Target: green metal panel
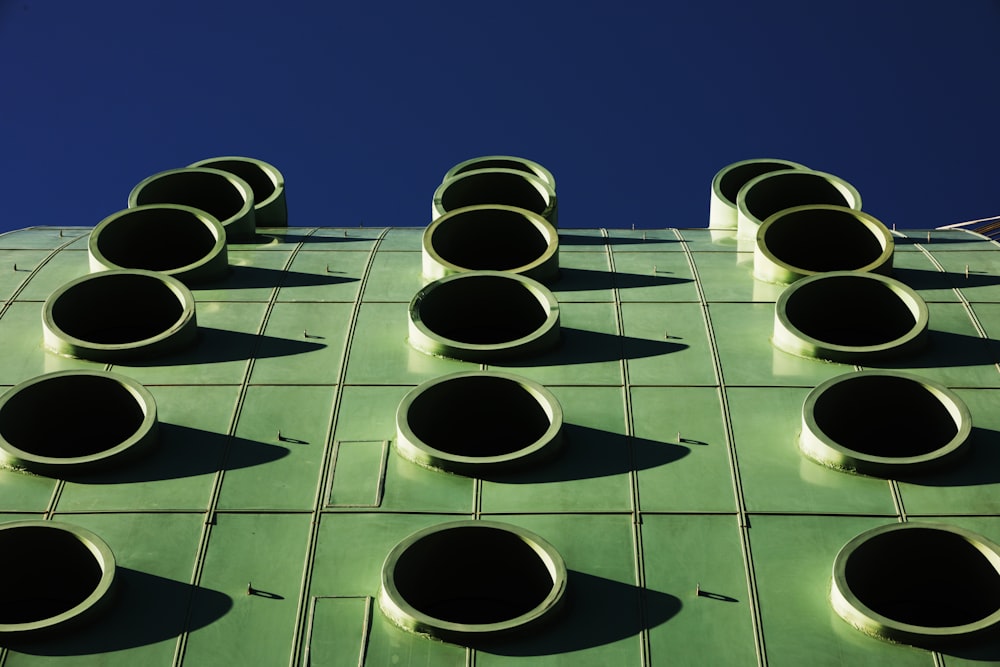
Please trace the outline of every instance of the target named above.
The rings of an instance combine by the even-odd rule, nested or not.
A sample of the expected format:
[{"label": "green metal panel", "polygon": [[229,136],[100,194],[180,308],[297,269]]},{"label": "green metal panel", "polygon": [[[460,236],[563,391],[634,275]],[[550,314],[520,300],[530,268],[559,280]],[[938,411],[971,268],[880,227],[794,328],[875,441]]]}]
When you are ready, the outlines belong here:
[{"label": "green metal panel", "polygon": [[[753,280],[752,243],[715,230],[561,230],[560,279],[550,285],[561,306],[561,342],[542,354],[488,366],[421,354],[407,343],[408,302],[426,281],[420,274],[422,229],[353,227],[260,229],[252,242],[231,245],[227,279],[196,288],[199,341],[190,350],[113,367],[147,386],[158,402],[161,440],[149,456],[131,465],[65,480],[0,469],[1,518],[52,518],[77,524],[104,537],[118,558],[123,586],[115,606],[89,630],[30,644],[0,639],[0,667],[15,665],[479,665],[840,665],[974,665],[1000,661],[998,642],[933,653],[869,638],[841,621],[829,604],[831,566],[840,546],[868,528],[903,521],[928,520],[955,524],[1000,541],[1000,418],[995,407],[1000,397],[1000,246],[962,231],[897,232],[896,275],[929,300],[931,345],[916,356],[887,363],[953,387],[972,411],[973,433],[968,458],[919,477],[891,480],[841,473],[805,459],[797,447],[803,399],[817,384],[857,367],[796,357],[773,347],[774,303],[784,287]],[[389,550],[415,531],[458,519],[502,521],[532,530],[556,547],[569,569],[566,607],[560,617],[533,634],[462,646],[427,639],[393,626],[377,606],[381,566]],[[420,467],[395,453],[395,414],[402,397],[418,384],[456,371],[507,370],[546,385],[564,410],[564,449],[552,460],[522,471],[465,476]],[[55,356],[41,348],[41,303],[65,282],[87,273],[86,230],[34,229],[0,235],[0,262],[11,261],[0,282],[0,387],[64,368],[105,369],[103,364]]]}]

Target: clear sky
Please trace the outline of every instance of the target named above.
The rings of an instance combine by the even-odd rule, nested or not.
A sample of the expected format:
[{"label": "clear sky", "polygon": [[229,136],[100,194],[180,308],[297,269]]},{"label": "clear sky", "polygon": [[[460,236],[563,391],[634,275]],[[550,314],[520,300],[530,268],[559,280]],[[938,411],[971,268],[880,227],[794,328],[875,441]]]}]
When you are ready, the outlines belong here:
[{"label": "clear sky", "polygon": [[0,0],[0,173],[3,182],[0,230],[37,225],[93,225],[125,205],[129,189],[146,176],[208,157],[233,154],[258,157],[276,165],[286,177],[290,225],[426,226],[433,192],[448,167],[476,155],[503,153],[533,158],[556,173],[562,227],[705,227],[712,174],[729,162],[754,157],[781,157],[837,174],[859,188],[867,212],[898,227],[931,227],[1000,214],[1000,39],[1000,0],[860,0],[656,1],[398,1],[265,2],[260,0]]}]

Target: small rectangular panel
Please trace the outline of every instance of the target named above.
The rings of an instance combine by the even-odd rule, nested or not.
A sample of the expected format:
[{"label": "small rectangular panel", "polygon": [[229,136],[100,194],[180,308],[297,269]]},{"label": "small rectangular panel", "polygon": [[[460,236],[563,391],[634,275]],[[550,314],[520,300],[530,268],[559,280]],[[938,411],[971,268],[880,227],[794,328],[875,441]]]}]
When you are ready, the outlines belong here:
[{"label": "small rectangular panel", "polygon": [[761,302],[772,303],[776,301],[786,286],[762,282],[753,278],[753,252],[730,253],[712,252],[694,252],[692,254],[706,302]]},{"label": "small rectangular panel", "polygon": [[308,655],[306,663],[312,667],[346,667],[356,665],[360,667],[363,663],[374,599],[367,597],[322,597],[313,599],[309,626]]},{"label": "small rectangular panel", "polygon": [[376,507],[380,504],[385,473],[386,458],[388,453],[388,441],[374,441],[362,442],[338,441],[334,446],[331,484],[327,503],[328,507]]},{"label": "small rectangular panel", "polygon": [[671,252],[683,252],[684,248],[680,240],[675,234],[673,229],[608,229],[608,242],[612,247],[615,253],[628,252],[654,252],[658,253]]},{"label": "small rectangular panel", "polygon": [[11,386],[46,373],[68,370],[104,370],[105,364],[61,356],[45,351],[43,345],[43,335],[41,315],[43,304],[39,302],[23,302],[17,301],[8,304],[0,319],[0,340],[4,341],[0,348],[0,384]]}]

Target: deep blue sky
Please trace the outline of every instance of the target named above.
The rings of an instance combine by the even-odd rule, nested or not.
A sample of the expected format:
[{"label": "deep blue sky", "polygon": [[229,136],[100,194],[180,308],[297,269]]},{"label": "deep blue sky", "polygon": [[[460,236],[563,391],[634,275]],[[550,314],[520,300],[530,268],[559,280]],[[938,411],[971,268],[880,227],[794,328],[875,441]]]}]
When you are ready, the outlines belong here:
[{"label": "deep blue sky", "polygon": [[563,1],[288,2],[189,0],[0,0],[0,175],[3,183],[0,230],[37,225],[92,225],[124,206],[130,187],[152,173],[216,155],[243,154],[275,163],[286,178],[291,225],[425,226],[429,221],[432,192],[449,166],[472,156],[502,152],[536,159],[556,173],[562,227],[705,227],[711,179],[724,164],[752,157],[781,157],[837,174],[860,189],[866,211],[898,227],[929,227],[1000,214],[1000,39],[1000,0],[852,0],[808,2],[802,0],[626,2]]}]

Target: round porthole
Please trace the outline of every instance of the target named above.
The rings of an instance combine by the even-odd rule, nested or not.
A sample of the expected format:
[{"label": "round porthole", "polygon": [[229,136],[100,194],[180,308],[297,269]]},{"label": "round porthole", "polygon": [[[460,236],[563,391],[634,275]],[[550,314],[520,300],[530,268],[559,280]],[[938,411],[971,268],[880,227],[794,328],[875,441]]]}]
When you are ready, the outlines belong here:
[{"label": "round porthole", "polygon": [[255,232],[254,199],[252,188],[245,180],[229,172],[217,169],[200,167],[168,170],[149,176],[134,187],[128,198],[130,208],[151,204],[177,204],[189,206],[206,212],[218,219],[226,231],[228,242],[251,239]]},{"label": "round porthole", "polygon": [[919,295],[903,283],[877,274],[850,272],[831,272],[806,278],[794,283],[782,292],[776,304],[773,342],[776,347],[792,354],[845,363],[863,363],[912,353],[925,345],[928,322],[927,306]]},{"label": "round porthole", "polygon": [[110,269],[141,269],[164,273],[190,284],[223,278],[228,270],[228,257],[226,249],[226,235],[221,223],[211,215],[199,209],[175,204],[153,204],[122,210],[104,219],[92,231],[88,245],[91,271],[102,271]]},{"label": "round porthole", "polygon": [[540,215],[556,227],[557,223],[557,204],[555,191],[548,183],[533,174],[517,169],[494,168],[490,169],[478,169],[461,173],[441,183],[433,194],[432,219],[436,219],[444,214],[457,209],[475,205],[496,204],[522,208]]},{"label": "round porthole", "polygon": [[283,175],[276,167],[259,159],[236,156],[226,156],[203,160],[190,165],[189,168],[205,167],[224,171],[234,174],[248,183],[252,190],[254,199],[255,223],[257,227],[287,227],[287,208]]},{"label": "round porthole", "polygon": [[891,641],[917,645],[936,645],[947,641],[968,640],[996,630],[1000,623],[1000,547],[983,537],[958,527],[934,524],[905,523],[884,526],[867,531],[848,542],[837,555],[834,563],[831,602],[837,613],[854,627],[867,634]]},{"label": "round porthole", "polygon": [[0,525],[0,562],[7,577],[0,591],[0,635],[26,636],[63,630],[92,619],[101,613],[112,598],[116,559],[106,543],[90,531],[64,523],[51,521],[19,521]]},{"label": "round porthole", "polygon": [[819,385],[807,396],[802,409],[802,429],[799,444],[804,454],[823,465],[870,475],[889,476],[921,471],[945,465],[964,453],[971,431],[971,413],[956,394],[940,384],[906,373],[882,371],[868,371],[837,376]]},{"label": "round porthole", "polygon": [[[82,472],[117,464],[143,455],[157,442],[157,413],[155,401],[149,391],[131,378],[104,371],[64,371],[40,376],[21,383],[8,391],[0,400],[0,455],[7,466],[26,469],[36,473],[57,475],[65,471]],[[59,419],[52,419],[54,406],[58,406]]]},{"label": "round porthole", "polygon": [[458,643],[526,631],[550,619],[561,606],[567,582],[566,566],[558,552],[538,535],[519,527],[491,521],[456,521],[424,529],[406,538],[392,549],[383,564],[379,597],[380,608],[391,621],[406,630]]},{"label": "round porthole", "polygon": [[152,357],[170,352],[193,343],[197,336],[194,296],[182,283],[174,278],[154,272],[137,270],[113,270],[80,277],[65,284],[50,295],[43,307],[43,331],[45,348],[59,354],[98,361],[113,362]]},{"label": "round porthole", "polygon": [[418,464],[455,473],[473,475],[487,471],[508,470],[537,463],[553,456],[562,445],[562,409],[555,397],[541,385],[522,377],[500,372],[464,372],[433,379],[415,388],[404,397],[396,412],[397,433],[396,448],[403,457]]},{"label": "round porthole", "polygon": [[559,339],[559,307],[554,295],[540,283],[525,277],[503,272],[489,271],[472,271],[443,278],[428,284],[416,294],[409,306],[409,341],[414,348],[430,354],[478,362],[527,356],[552,348]]},{"label": "round porthole", "polygon": [[786,160],[766,158],[739,161],[728,165],[717,172],[712,180],[709,227],[713,229],[737,229],[737,195],[741,188],[752,179],[772,171],[792,169],[807,169],[804,165]]},{"label": "round porthole", "polygon": [[754,276],[760,280],[776,283],[791,283],[801,278],[830,271],[851,271],[887,274],[891,271],[894,248],[893,236],[882,223],[868,214],[845,207],[829,205],[806,205],[783,210],[769,217],[761,226],[757,234],[754,258]]},{"label": "round porthole", "polygon": [[457,209],[441,216],[427,227],[423,236],[423,274],[431,280],[470,270],[491,270],[517,273],[543,282],[555,279],[558,274],[558,233],[542,216],[520,208],[496,205],[482,205]]},{"label": "round porthole", "polygon": [[788,169],[766,173],[749,180],[737,193],[738,237],[755,240],[760,225],[769,217],[780,211],[797,206],[823,204],[842,206],[857,210],[861,209],[861,197],[857,190],[843,179],[828,173],[804,169]]},{"label": "round porthole", "polygon": [[479,157],[464,161],[449,169],[441,180],[445,181],[455,176],[470,171],[482,169],[509,169],[523,171],[534,175],[546,182],[554,191],[556,187],[556,182],[552,173],[539,163],[520,157],[501,155],[492,155]]}]

